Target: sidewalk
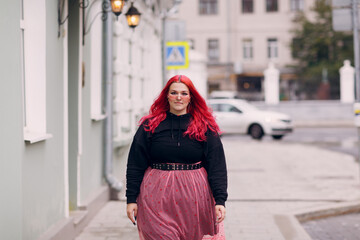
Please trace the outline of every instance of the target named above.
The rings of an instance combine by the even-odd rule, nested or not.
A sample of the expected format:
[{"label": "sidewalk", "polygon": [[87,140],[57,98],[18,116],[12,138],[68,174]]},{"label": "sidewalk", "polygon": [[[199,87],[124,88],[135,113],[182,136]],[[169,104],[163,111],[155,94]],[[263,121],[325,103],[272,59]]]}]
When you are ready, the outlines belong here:
[{"label": "sidewalk", "polygon": [[[298,216],[303,219],[311,218],[312,214],[329,214],[328,208],[336,215],[336,207],[356,206],[360,204],[359,166],[354,160],[352,156],[310,146],[278,142],[262,142],[249,139],[247,142],[231,139],[224,137],[223,142],[227,158],[229,182],[229,198],[227,204],[227,216],[225,222],[225,232],[228,240],[252,240],[311,239],[294,216]],[[126,216],[125,211],[126,202],[124,200],[117,202],[108,202],[93,220],[75,240],[109,240],[122,239],[127,240],[138,239],[136,227],[132,225]]]}]

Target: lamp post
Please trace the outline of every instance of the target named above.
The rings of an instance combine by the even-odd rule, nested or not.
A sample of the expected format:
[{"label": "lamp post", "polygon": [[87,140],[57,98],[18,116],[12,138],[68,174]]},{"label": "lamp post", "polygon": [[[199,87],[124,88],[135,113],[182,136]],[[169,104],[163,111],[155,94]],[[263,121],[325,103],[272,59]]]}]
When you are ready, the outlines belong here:
[{"label": "lamp post", "polygon": [[[118,17],[122,12],[124,6],[127,0],[103,0],[102,7],[102,11],[98,12],[95,17],[91,20],[89,24],[85,22],[85,9],[90,10],[93,4],[89,4],[89,0],[81,0],[78,6],[83,12],[82,17],[83,45],[85,44],[84,41],[85,36],[90,30],[93,23],[98,15],[102,13],[102,21],[106,21],[109,15],[106,13],[110,12],[114,13],[118,20]],[[133,6],[133,2],[131,2],[131,5],[126,14],[125,13],[129,27],[134,28],[138,26],[140,19],[141,13]],[[64,6],[64,0],[58,0],[58,37],[60,37],[60,30],[61,26],[65,23],[69,16],[63,18]],[[109,9],[111,5],[111,10]]]}]

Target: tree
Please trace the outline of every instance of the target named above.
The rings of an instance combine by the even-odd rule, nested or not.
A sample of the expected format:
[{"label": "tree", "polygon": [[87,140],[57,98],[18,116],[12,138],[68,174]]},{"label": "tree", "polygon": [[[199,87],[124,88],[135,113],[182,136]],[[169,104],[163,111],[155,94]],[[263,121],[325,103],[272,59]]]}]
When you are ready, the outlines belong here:
[{"label": "tree", "polygon": [[294,37],[291,46],[293,57],[298,62],[293,66],[298,79],[299,87],[301,92],[306,94],[307,99],[317,99],[316,92],[322,89],[322,85],[330,84],[330,99],[338,99],[340,94],[339,85],[339,69],[342,65],[345,59],[353,60],[353,41],[351,33],[347,33],[335,32],[332,27],[332,9],[327,0],[317,0],[313,9],[315,15],[315,19],[312,23],[303,13],[298,13],[294,20],[296,28],[292,30]]}]

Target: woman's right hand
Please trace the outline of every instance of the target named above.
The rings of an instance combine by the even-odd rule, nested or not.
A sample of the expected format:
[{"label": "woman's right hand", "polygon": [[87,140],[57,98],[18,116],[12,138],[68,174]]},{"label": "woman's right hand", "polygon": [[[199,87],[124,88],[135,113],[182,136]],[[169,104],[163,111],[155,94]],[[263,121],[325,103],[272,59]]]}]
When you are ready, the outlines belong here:
[{"label": "woman's right hand", "polygon": [[127,215],[130,220],[131,220],[134,225],[136,225],[134,217],[134,215],[136,219],[137,213],[138,208],[137,203],[130,203],[128,204],[127,205]]}]

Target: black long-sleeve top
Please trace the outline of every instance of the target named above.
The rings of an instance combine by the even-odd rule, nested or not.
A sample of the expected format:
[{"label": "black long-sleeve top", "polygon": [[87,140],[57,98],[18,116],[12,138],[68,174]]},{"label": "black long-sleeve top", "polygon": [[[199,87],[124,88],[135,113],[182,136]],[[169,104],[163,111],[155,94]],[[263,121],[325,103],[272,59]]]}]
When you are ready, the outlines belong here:
[{"label": "black long-sleeve top", "polygon": [[127,203],[136,203],[136,199],[139,193],[145,170],[149,167],[151,163],[182,163],[187,164],[196,163],[201,161],[208,174],[208,180],[217,206],[218,205],[224,205],[227,198],[227,173],[225,157],[223,147],[219,135],[209,130],[206,133],[206,141],[198,141],[194,139],[190,139],[188,135],[184,136],[187,127],[191,120],[191,115],[187,114],[178,116],[168,112],[165,120],[160,123],[154,133],[146,132],[142,124],[138,129],[135,135],[129,152],[126,175],[127,181],[127,187],[126,191]]}]

